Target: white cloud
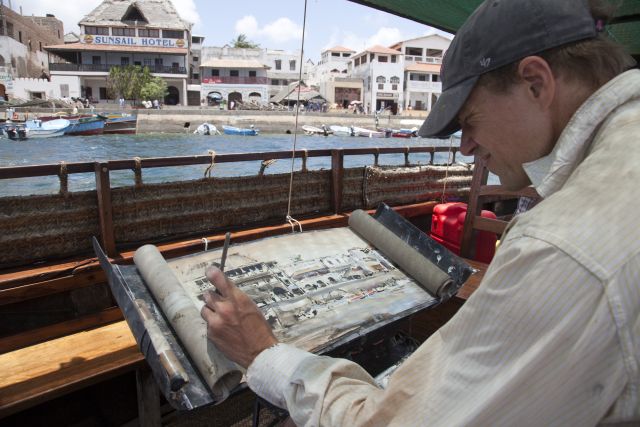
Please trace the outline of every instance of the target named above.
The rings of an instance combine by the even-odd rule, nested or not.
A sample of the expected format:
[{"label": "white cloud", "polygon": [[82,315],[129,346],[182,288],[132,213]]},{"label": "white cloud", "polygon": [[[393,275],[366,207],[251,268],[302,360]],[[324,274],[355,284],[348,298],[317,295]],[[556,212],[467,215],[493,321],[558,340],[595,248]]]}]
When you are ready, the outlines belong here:
[{"label": "white cloud", "polygon": [[367,39],[367,47],[375,45],[381,45],[386,47],[393,44],[403,40],[402,32],[397,28],[381,27],[377,33]]},{"label": "white cloud", "polygon": [[[18,11],[21,4],[24,15],[30,15],[43,16],[47,13],[53,14],[64,23],[64,29],[65,33],[79,31],[77,23],[100,4],[103,0],[83,0],[80,7],[78,1],[42,0],[31,0],[25,1],[22,5],[19,0],[13,0],[13,8]],[[180,15],[183,19],[198,26],[201,22],[194,0],[172,0],[173,4]]]},{"label": "white cloud", "polygon": [[359,35],[349,31],[334,29],[331,34],[329,41],[323,48],[323,50],[338,45],[352,49],[358,52],[375,45],[381,45],[387,47],[400,41],[405,40],[402,33],[398,28],[382,27],[374,34],[368,37]]},{"label": "white cloud", "polygon": [[[294,40],[300,40],[302,36],[302,27],[286,17],[281,17],[261,27],[255,17],[251,15],[248,15],[243,17],[235,23],[235,30],[236,34],[244,34],[250,39],[264,39],[266,43],[272,43],[276,44],[283,43]],[[262,44],[261,40],[252,40],[258,41]]]}]

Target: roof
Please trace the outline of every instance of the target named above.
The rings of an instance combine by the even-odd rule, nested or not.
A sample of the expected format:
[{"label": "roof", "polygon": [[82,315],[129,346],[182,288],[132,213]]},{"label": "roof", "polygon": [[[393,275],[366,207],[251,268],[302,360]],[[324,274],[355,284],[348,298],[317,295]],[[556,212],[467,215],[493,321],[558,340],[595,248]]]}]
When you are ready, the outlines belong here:
[{"label": "roof", "polygon": [[285,100],[290,101],[298,101],[298,92],[300,101],[307,101],[314,98],[320,98],[324,99],[319,92],[308,87],[303,83],[297,81],[289,84],[270,99],[270,102],[279,103]]},{"label": "roof", "polygon": [[200,67],[225,68],[232,68],[237,69],[241,68],[248,69],[261,69],[259,68],[267,69],[271,68],[257,60],[253,59],[248,60],[240,59],[208,59],[201,63]]},{"label": "roof", "polygon": [[405,71],[427,72],[430,73],[439,73],[441,69],[441,65],[439,64],[416,63],[410,63],[405,66]]},{"label": "roof", "polygon": [[188,50],[185,48],[163,48],[159,47],[137,46],[115,45],[100,45],[80,43],[68,43],[68,44],[44,46],[44,49],[51,52],[62,51],[108,51],[127,52],[154,53],[177,54],[186,55]]},{"label": "roof", "polygon": [[334,47],[323,50],[323,52],[329,51],[334,52],[354,53],[357,52],[353,50],[342,46],[336,46]]},{"label": "roof", "polygon": [[402,55],[402,52],[399,51],[394,49],[389,48],[379,45],[375,45],[373,46],[368,48],[354,56],[359,56],[365,52],[381,54]]},{"label": "roof", "polygon": [[399,49],[402,44],[410,42],[417,40],[421,40],[434,37],[440,38],[447,41],[447,42],[451,42],[453,38],[453,35],[451,35],[447,36],[439,34],[433,33],[432,34],[428,34],[423,36],[413,38],[400,41],[390,46],[389,47],[393,49]]},{"label": "roof", "polygon": [[67,43],[72,43],[79,42],[80,40],[79,36],[74,32],[69,32],[64,35],[64,42]]},{"label": "roof", "polygon": [[[449,32],[454,34],[483,0],[426,0],[417,1],[413,0],[350,0],[350,1],[387,12]],[[621,0],[613,19],[607,28],[618,42],[624,45],[630,53],[636,56],[640,55],[640,3],[636,0]]]},{"label": "roof", "polygon": [[78,25],[91,25],[124,26],[128,25],[122,20],[132,8],[137,8],[140,13],[148,23],[138,22],[138,26],[143,25],[155,28],[190,30],[191,24],[181,18],[170,0],[103,0],[103,2],[81,20]]}]

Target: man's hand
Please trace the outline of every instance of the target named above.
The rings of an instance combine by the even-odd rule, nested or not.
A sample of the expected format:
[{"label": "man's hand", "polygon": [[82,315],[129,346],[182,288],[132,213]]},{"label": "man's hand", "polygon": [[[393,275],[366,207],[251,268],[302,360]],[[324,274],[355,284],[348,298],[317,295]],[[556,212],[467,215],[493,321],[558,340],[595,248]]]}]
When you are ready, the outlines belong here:
[{"label": "man's hand", "polygon": [[262,313],[256,305],[245,293],[240,290],[217,268],[211,267],[206,271],[206,277],[216,287],[218,294],[212,291],[204,292],[205,304],[200,313],[207,323],[207,330],[208,338],[229,358],[245,368],[249,366],[260,352],[278,343]]}]

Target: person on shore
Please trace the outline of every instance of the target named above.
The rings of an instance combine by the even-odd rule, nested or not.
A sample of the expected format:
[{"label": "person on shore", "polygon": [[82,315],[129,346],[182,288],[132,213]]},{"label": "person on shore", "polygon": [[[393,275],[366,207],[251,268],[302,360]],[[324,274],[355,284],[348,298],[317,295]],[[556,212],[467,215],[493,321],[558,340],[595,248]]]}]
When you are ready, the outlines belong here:
[{"label": "person on shore", "polygon": [[370,375],[353,362],[314,355],[278,342],[252,300],[214,267],[205,273],[220,293],[206,293],[202,315],[208,325],[208,336],[222,352],[246,368],[249,387],[264,399],[287,410],[297,426],[530,425],[640,425],[640,231],[635,214],[640,210],[640,151],[634,148],[640,134],[640,73],[624,50],[607,37],[608,3],[595,0],[489,0],[482,3],[459,30],[445,55],[442,68],[442,93],[419,132],[422,137],[444,137],[462,129],[461,152],[484,159],[506,188],[518,189],[532,184],[543,199],[538,205],[514,219],[477,291],[448,323],[430,337],[392,376],[386,389],[376,387]]},{"label": "person on shore", "polygon": [[154,99],[152,103],[153,104],[153,108],[156,109],[160,109],[160,105],[158,99]]}]

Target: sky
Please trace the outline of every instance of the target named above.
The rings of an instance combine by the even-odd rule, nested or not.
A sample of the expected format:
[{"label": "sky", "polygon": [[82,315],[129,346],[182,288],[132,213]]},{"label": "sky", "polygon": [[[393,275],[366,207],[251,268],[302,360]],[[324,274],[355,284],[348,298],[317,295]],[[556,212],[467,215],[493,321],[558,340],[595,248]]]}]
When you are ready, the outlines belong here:
[{"label": "sky", "polygon": [[[205,37],[204,46],[223,46],[242,33],[263,48],[301,51],[305,0],[234,0],[230,2],[215,0],[171,0],[182,18],[194,24],[192,32]],[[350,48],[358,52],[377,44],[388,46],[399,41],[434,33],[446,34],[427,26],[353,3],[346,0],[307,0],[306,26],[304,51],[305,59],[309,58],[315,62],[320,58],[321,51],[338,45]],[[65,32],[79,32],[77,23],[97,6],[102,0],[11,0],[12,8],[18,11],[21,5],[24,15],[44,15],[50,12],[63,21]],[[3,0],[6,6],[9,0]]]}]

